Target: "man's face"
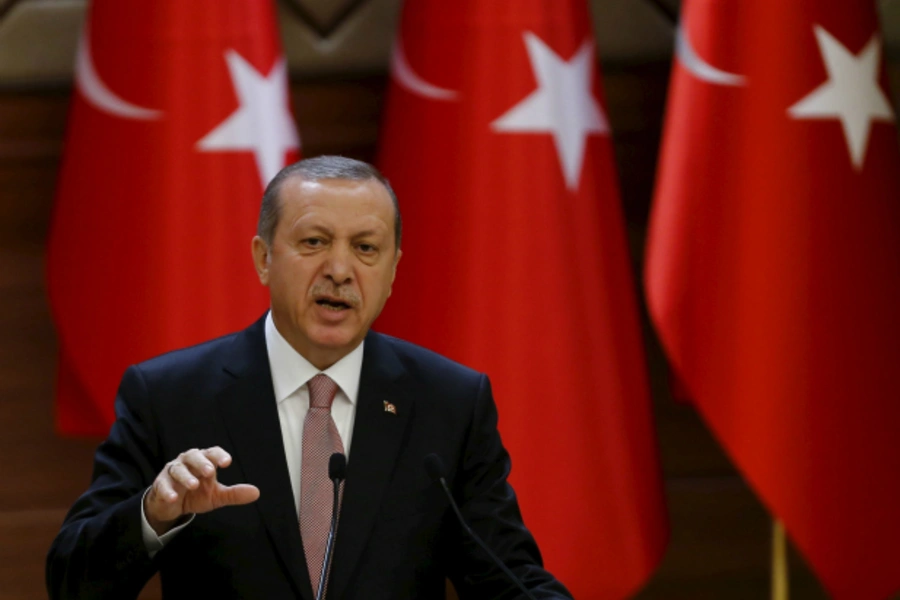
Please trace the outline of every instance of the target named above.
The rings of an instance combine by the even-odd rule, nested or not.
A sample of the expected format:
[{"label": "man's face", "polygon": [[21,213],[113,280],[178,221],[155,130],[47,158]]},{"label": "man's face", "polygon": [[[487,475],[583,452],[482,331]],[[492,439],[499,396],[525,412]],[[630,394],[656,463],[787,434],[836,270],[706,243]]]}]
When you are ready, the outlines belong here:
[{"label": "man's face", "polygon": [[389,296],[400,254],[394,240],[394,207],[386,189],[376,180],[359,181],[332,179],[315,182],[293,177],[283,182],[279,195],[280,215],[271,248],[259,236],[253,239],[254,262],[261,282],[270,288],[272,315],[278,330],[296,350],[319,369],[325,369],[350,352],[361,342]]}]

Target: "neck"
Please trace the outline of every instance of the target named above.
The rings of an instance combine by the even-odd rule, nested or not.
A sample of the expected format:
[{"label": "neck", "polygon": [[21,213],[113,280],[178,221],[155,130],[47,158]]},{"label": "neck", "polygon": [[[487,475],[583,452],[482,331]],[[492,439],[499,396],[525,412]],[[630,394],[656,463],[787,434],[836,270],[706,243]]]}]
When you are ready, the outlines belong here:
[{"label": "neck", "polygon": [[295,351],[320,371],[328,369],[355,349],[361,341],[348,347],[332,348],[324,348],[311,345],[308,340],[295,334],[288,328],[280,326],[276,313],[272,311],[272,319],[277,331]]}]

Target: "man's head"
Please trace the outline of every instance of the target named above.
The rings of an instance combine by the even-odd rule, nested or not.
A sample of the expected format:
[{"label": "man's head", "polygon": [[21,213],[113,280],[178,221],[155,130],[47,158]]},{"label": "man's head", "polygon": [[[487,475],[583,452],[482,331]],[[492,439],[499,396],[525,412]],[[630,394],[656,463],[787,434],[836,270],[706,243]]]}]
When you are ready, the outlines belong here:
[{"label": "man's head", "polygon": [[257,228],[257,233],[267,244],[271,245],[280,216],[279,192],[284,181],[296,176],[309,181],[319,181],[327,179],[341,179],[353,181],[363,181],[374,180],[381,183],[388,193],[394,208],[394,232],[396,247],[399,251],[402,235],[402,221],[397,198],[389,182],[377,168],[365,162],[340,156],[321,156],[299,161],[284,168],[270,181],[263,195]]},{"label": "man's head", "polygon": [[362,340],[389,297],[400,252],[401,222],[396,198],[384,177],[371,165],[344,157],[325,156],[298,162],[285,168],[272,180],[265,192],[256,236],[252,244],[254,263],[262,283],[270,288],[273,319],[279,331],[293,347],[318,368],[325,369],[355,348]]}]

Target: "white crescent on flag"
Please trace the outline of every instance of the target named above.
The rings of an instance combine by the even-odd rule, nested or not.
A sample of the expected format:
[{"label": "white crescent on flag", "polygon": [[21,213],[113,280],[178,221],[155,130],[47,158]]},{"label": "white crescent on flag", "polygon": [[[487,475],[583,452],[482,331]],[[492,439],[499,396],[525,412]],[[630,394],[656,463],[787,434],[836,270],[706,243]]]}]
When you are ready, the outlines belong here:
[{"label": "white crescent on flag", "polygon": [[742,75],[730,73],[715,67],[701,58],[694,49],[685,26],[681,23],[676,31],[676,57],[687,70],[699,80],[709,83],[727,86],[742,86],[747,84],[747,78]]},{"label": "white crescent on flag", "polygon": [[88,102],[99,110],[118,117],[137,120],[154,120],[163,117],[163,111],[146,108],[130,103],[120,97],[107,87],[98,74],[92,60],[89,38],[89,28],[86,24],[79,40],[76,54],[75,77],[76,86]]},{"label": "white crescent on flag", "polygon": [[398,34],[391,59],[391,73],[398,84],[413,93],[429,99],[447,101],[457,100],[459,95],[457,91],[439,87],[428,82],[419,76],[411,67],[406,58],[401,37]]}]

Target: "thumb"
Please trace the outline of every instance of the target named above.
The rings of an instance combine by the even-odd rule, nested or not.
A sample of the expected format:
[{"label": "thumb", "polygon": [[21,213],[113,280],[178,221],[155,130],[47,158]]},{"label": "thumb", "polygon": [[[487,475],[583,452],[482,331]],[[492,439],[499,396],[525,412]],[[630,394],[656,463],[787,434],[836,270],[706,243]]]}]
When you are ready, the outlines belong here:
[{"label": "thumb", "polygon": [[257,500],[260,495],[259,489],[255,486],[247,484],[238,484],[231,486],[225,486],[219,483],[218,495],[219,506],[240,505],[248,504]]}]

